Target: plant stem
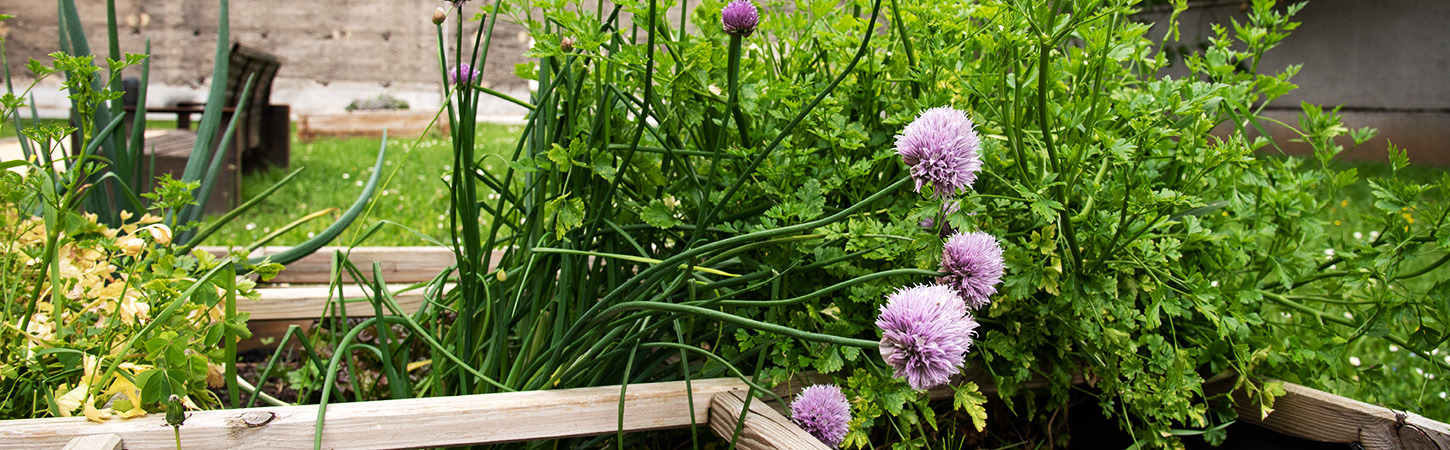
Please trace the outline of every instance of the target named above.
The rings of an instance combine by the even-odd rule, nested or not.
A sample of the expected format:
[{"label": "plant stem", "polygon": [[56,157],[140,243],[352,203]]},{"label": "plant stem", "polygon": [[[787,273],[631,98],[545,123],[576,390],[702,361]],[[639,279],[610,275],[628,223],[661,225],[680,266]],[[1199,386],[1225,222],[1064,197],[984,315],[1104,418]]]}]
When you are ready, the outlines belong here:
[{"label": "plant stem", "polygon": [[758,321],[719,311],[688,305],[667,303],[635,301],[621,303],[607,309],[600,314],[601,318],[608,317],[616,313],[631,310],[648,310],[688,314],[700,316],[758,330],[780,334],[800,339],[830,344],[856,347],[866,349],[874,349],[878,347],[879,342],[802,331],[776,324]]},{"label": "plant stem", "polygon": [[[1058,174],[1060,179],[1065,175],[1062,170],[1062,164],[1059,160],[1055,148],[1047,101],[1048,93],[1048,83],[1050,63],[1049,56],[1055,44],[1043,38],[1039,44],[1038,91],[1038,104],[1040,125],[1048,160],[1054,172]],[[1063,208],[1059,212],[1059,225],[1067,242],[1071,256],[1068,269],[1069,271],[1082,266],[1082,259],[1069,213],[1070,205],[1066,196],[1066,186],[1059,184],[1054,189]]]}]

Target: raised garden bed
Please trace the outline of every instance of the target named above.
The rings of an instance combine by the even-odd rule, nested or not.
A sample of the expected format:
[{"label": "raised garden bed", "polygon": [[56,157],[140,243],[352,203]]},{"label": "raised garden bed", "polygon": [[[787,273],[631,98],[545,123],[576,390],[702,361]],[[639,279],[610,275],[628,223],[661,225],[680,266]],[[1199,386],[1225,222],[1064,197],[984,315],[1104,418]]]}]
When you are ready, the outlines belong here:
[{"label": "raised garden bed", "polygon": [[[748,385],[735,378],[711,379],[601,387],[333,404],[327,407],[320,445],[326,448],[406,448],[487,444],[691,427],[707,425],[724,441],[736,435],[735,423],[743,423],[736,446],[743,449],[815,449],[828,448],[779,414],[782,405],[760,398],[750,402],[748,415],[741,421]],[[1237,392],[1239,421],[1305,441],[1346,444],[1369,450],[1450,449],[1450,427],[1409,412],[1394,411],[1285,382],[1285,394],[1277,399],[1272,411],[1261,417],[1259,407]],[[320,407],[313,405],[192,412],[179,430],[184,448],[311,448]],[[0,423],[0,449],[44,448],[111,449],[171,448],[175,446],[173,431],[159,414],[95,424],[80,417],[18,420]],[[996,393],[988,375],[969,368],[958,380],[981,383],[983,393]],[[807,376],[772,390],[787,399],[815,377]],[[927,392],[935,400],[952,398],[952,388],[940,387]],[[622,390],[624,413],[619,412]]]},{"label": "raised garden bed", "polygon": [[435,122],[435,112],[429,111],[395,110],[383,110],[379,111],[353,111],[343,114],[316,114],[302,115],[298,123],[298,140],[308,142],[321,137],[335,137],[339,138],[358,137],[381,138],[385,129],[389,137],[402,138],[417,138],[429,130],[443,134],[448,133],[448,124],[446,118]]}]

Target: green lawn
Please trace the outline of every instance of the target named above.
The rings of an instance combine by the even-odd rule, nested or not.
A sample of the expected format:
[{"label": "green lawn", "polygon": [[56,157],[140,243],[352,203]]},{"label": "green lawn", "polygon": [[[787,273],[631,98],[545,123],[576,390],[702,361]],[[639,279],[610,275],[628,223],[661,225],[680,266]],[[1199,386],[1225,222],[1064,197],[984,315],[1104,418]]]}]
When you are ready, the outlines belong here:
[{"label": "green lawn", "polygon": [[[269,170],[244,176],[242,202],[251,199],[281,179],[292,170],[303,169],[302,173],[290,183],[208,239],[203,245],[247,246],[302,217],[317,211],[335,208],[332,212],[303,224],[275,238],[267,245],[295,245],[320,232],[335,221],[357,198],[370,175],[380,144],[378,139],[320,139],[310,143],[292,142],[291,168],[284,170]],[[408,229],[447,242],[448,190],[442,179],[451,172],[452,150],[447,139],[388,139],[383,179],[370,210],[332,244],[343,245],[353,243],[357,233],[380,220],[395,222],[407,228],[389,225],[357,245],[372,246],[431,245]],[[514,125],[479,124],[477,154],[511,155],[522,127]],[[486,158],[484,169],[501,173],[506,167],[502,159]],[[482,199],[490,193],[480,193]]]}]

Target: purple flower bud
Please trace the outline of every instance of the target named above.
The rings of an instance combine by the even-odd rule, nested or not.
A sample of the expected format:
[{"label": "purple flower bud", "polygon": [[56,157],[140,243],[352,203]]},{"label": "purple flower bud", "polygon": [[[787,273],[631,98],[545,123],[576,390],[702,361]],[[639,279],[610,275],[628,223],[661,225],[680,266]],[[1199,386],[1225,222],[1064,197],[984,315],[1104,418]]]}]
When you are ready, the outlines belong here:
[{"label": "purple flower bud", "polygon": [[726,33],[733,36],[749,37],[755,30],[759,21],[757,9],[750,0],[734,0],[725,6],[721,11],[723,28]]},{"label": "purple flower bud", "polygon": [[813,385],[802,390],[790,406],[793,422],[829,446],[836,447],[842,443],[849,429],[849,422],[851,418],[850,404],[838,386],[826,384],[824,385]]},{"label": "purple flower bud", "polygon": [[[944,203],[942,206],[941,212],[943,220],[942,226],[939,233],[942,238],[946,238],[956,232],[956,228],[952,226],[947,218],[960,210],[960,202],[955,200]],[[924,229],[930,229],[935,228],[935,219],[929,217],[919,221],[919,226]],[[973,213],[968,214],[973,216]]]},{"label": "purple flower bud", "polygon": [[1002,249],[992,235],[980,232],[954,234],[945,243],[940,271],[950,274],[938,279],[939,283],[955,289],[967,306],[975,310],[990,303],[990,296],[996,293],[995,285],[1000,283],[1004,268]]},{"label": "purple flower bud", "polygon": [[924,390],[947,383],[963,366],[978,324],[969,314],[963,301],[950,287],[939,285],[921,285],[898,290],[887,297],[888,304],[882,307],[876,325],[883,333],[879,348],[883,360],[893,367],[895,376],[903,378],[915,389]]},{"label": "purple flower bud", "polygon": [[964,112],[948,107],[937,107],[925,111],[904,129],[901,135],[896,136],[896,150],[910,168],[910,173],[916,183],[917,193],[927,183],[931,184],[937,197],[943,199],[951,198],[961,189],[970,188],[982,164],[979,158],[980,142],[972,122]]},{"label": "purple flower bud", "polygon": [[449,78],[450,82],[456,84],[460,83],[467,84],[472,84],[480,79],[480,71],[474,68],[470,64],[464,63],[453,68],[449,73]]}]

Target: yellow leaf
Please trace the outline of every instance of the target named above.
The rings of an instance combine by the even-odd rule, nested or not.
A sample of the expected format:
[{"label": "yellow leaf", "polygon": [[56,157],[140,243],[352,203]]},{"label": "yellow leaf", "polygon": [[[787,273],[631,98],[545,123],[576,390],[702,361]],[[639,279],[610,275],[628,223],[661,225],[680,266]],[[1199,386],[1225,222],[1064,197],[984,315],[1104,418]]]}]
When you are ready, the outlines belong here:
[{"label": "yellow leaf", "polygon": [[56,390],[56,403],[59,408],[59,413],[61,417],[71,417],[75,410],[79,408],[86,395],[89,385],[83,383],[71,390],[62,394],[64,388],[64,384]]},{"label": "yellow leaf", "polygon": [[94,398],[92,397],[83,402],[83,409],[85,417],[89,420],[95,422],[103,422],[115,416],[111,408],[96,408],[94,405]]},{"label": "yellow leaf", "polygon": [[417,369],[431,364],[431,359],[408,363],[406,367],[406,371],[410,372]]}]

